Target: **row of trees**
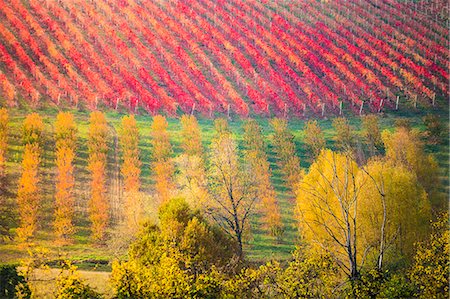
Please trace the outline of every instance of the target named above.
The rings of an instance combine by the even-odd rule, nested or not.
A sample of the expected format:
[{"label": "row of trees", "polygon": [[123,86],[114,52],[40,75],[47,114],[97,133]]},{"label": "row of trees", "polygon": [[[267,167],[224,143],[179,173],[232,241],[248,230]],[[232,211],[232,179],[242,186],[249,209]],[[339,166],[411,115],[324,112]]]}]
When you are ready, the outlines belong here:
[{"label": "row of trees", "polygon": [[[259,212],[264,227],[275,237],[281,238],[284,230],[280,209],[271,180],[271,169],[267,155],[267,146],[261,136],[261,129],[255,120],[249,120],[244,124],[243,149],[239,150],[226,120],[218,118],[215,122],[215,134],[211,142],[209,155],[205,155],[199,126],[194,116],[186,115],[181,118],[180,142],[183,153],[173,160],[167,120],[161,116],[156,116],[151,126],[151,143],[152,147],[151,166],[155,190],[155,196],[152,205],[156,206],[175,196],[183,196],[192,207],[201,209],[242,245],[247,232],[251,215]],[[437,163],[425,153],[418,132],[409,129],[406,124],[401,124],[395,133],[380,133],[377,116],[368,116],[362,119],[363,135],[367,145],[367,153],[362,153],[355,130],[343,117],[332,121],[336,131],[335,146],[360,166],[365,164],[369,158],[385,151],[390,165],[401,166],[414,173],[431,200],[431,210],[438,211],[443,205],[438,189]],[[55,123],[56,159],[56,181],[54,226],[57,238],[61,243],[69,243],[74,231],[74,159],[76,155],[77,129],[73,116],[69,113],[60,113]],[[88,136],[88,168],[90,172],[90,198],[88,206],[93,240],[104,241],[110,220],[110,195],[106,193],[107,181],[106,166],[110,132],[105,116],[99,112],[92,112]],[[25,241],[34,234],[40,202],[39,187],[39,158],[42,152],[42,119],[36,114],[30,114],[24,122],[23,141],[25,145],[23,161],[23,170],[18,193],[18,203],[21,225],[17,231],[20,240]],[[135,232],[145,215],[146,206],[140,188],[141,163],[139,148],[140,133],[134,116],[124,116],[118,133],[122,160],[120,169],[123,179],[124,200],[120,204],[123,208],[120,219]],[[279,172],[283,175],[286,187],[293,193],[298,193],[298,184],[303,177],[294,141],[285,120],[274,118],[271,122],[273,128],[272,143]],[[310,163],[315,160],[326,146],[324,134],[316,121],[310,121],[305,126],[304,139]],[[367,164],[376,168],[386,168],[388,166]],[[7,126],[2,131],[7,136]],[[7,120],[6,109],[3,117]],[[244,162],[239,160],[242,155]]]}]

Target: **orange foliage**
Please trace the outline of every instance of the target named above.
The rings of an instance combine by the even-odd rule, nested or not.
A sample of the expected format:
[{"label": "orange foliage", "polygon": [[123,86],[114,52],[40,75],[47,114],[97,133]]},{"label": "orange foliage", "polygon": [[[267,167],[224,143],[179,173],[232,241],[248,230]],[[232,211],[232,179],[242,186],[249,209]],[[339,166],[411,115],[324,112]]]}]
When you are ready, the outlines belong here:
[{"label": "orange foliage", "polygon": [[183,115],[180,120],[182,126],[181,135],[182,139],[181,146],[185,154],[191,156],[195,155],[201,157],[203,154],[203,149],[201,139],[201,134],[199,126],[196,118],[192,115]]},{"label": "orange foliage", "polygon": [[56,145],[56,160],[57,172],[56,183],[55,206],[56,204],[54,226],[57,239],[61,243],[66,243],[70,241],[70,237],[74,232],[73,218],[74,210],[74,200],[73,189],[74,185],[73,162],[75,156],[76,138],[77,130],[73,115],[69,113],[59,112],[55,125]]},{"label": "orange foliage", "polygon": [[154,174],[156,192],[162,201],[166,201],[171,198],[172,191],[175,187],[173,181],[174,167],[171,158],[172,149],[169,138],[169,135],[167,131],[168,124],[164,116],[158,115],[154,117],[151,129],[152,144],[153,148],[152,155],[153,161],[152,166]]},{"label": "orange foliage", "polygon": [[19,183],[17,197],[18,210],[20,221],[20,225],[17,231],[18,241],[25,242],[32,238],[37,228],[37,224],[38,210],[40,206],[40,199],[41,199],[38,186],[39,180],[38,167],[40,160],[39,148],[37,144],[26,144],[25,147],[22,163],[22,174]]},{"label": "orange foliage", "polygon": [[105,194],[106,174],[106,161],[108,146],[107,142],[108,134],[108,129],[106,119],[103,113],[96,111],[91,113],[90,120],[90,124],[88,136],[89,160],[89,165],[88,167],[91,173],[91,196],[89,204],[89,215],[91,223],[92,238],[96,241],[104,240],[109,218],[109,205]]}]

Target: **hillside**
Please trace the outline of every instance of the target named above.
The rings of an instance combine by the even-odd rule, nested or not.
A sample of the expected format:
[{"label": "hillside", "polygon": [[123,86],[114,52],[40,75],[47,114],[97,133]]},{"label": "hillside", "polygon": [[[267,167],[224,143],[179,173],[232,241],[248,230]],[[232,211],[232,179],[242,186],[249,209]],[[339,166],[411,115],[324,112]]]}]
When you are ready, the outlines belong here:
[{"label": "hillside", "polygon": [[199,0],[185,1],[169,0],[151,1],[123,0],[77,1],[1,0],[0,5],[0,88],[5,104],[12,106],[26,104],[35,107],[45,103],[75,107],[107,107],[134,111],[139,110],[170,115],[195,112],[208,116],[218,113],[245,115],[283,115],[340,114],[344,109],[358,114],[396,108],[401,100],[419,108],[440,105],[448,106],[448,2],[441,0],[426,1],[362,0],[340,1],[221,1]]}]

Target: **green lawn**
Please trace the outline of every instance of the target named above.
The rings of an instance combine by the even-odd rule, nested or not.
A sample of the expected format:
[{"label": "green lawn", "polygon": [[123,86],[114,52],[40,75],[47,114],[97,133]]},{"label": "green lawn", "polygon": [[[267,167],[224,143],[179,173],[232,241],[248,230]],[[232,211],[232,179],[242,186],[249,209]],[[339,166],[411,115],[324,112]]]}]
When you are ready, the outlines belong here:
[{"label": "green lawn", "polygon": [[[55,245],[52,230],[54,182],[54,158],[53,123],[58,112],[54,107],[36,110],[45,120],[46,130],[41,182],[42,192],[42,203],[40,227],[36,240],[36,245],[50,248],[52,258],[58,259],[67,258],[75,260],[110,260],[115,254],[106,246],[94,246],[89,239],[89,224],[86,210],[89,193],[89,176],[86,168],[87,162],[87,148],[86,143],[89,113],[84,111],[72,111],[75,115],[79,130],[77,156],[75,163],[76,191],[76,221],[77,231],[74,244],[60,249]],[[281,260],[288,259],[298,239],[294,214],[295,198],[285,187],[280,173],[275,163],[275,158],[270,141],[271,130],[269,119],[256,117],[264,131],[263,136],[268,144],[269,156],[273,172],[272,181],[275,187],[282,213],[282,217],[286,230],[282,241],[278,242],[259,226],[257,215],[253,218],[251,231],[245,249],[247,256],[251,261],[258,262],[273,258]],[[28,111],[15,109],[10,111],[11,127],[7,168],[7,192],[5,196],[11,218],[11,234],[13,235],[17,219],[15,203],[22,151],[21,140],[21,123]],[[152,185],[150,164],[150,128],[152,117],[143,114],[136,116],[142,137],[140,145],[142,165],[142,191],[152,194]],[[410,108],[405,107],[405,110],[380,115],[380,124],[383,129],[392,130],[396,118],[401,117],[407,118],[414,127],[424,130],[422,118],[427,112],[419,110],[411,112]],[[427,150],[435,155],[442,169],[443,191],[448,193],[448,179],[449,153],[448,136],[441,145],[427,145]],[[298,119],[289,119],[289,127],[295,137],[295,141],[302,168],[307,168],[311,162],[304,148],[302,131],[305,121]],[[14,240],[0,246],[0,262],[16,262],[27,255],[26,250],[19,249]],[[174,156],[180,153],[180,123],[178,119],[169,118],[169,129],[174,150]],[[207,149],[214,132],[213,119],[199,118],[205,148]],[[332,119],[317,119],[327,138],[327,146],[333,148],[333,136]],[[242,142],[242,128],[243,120],[235,118],[229,123],[237,141]],[[106,114],[113,131],[118,129],[123,114],[110,110]],[[115,164],[112,138],[111,140],[108,164],[110,177],[112,178]],[[360,117],[352,115],[348,120],[359,132],[361,125]],[[442,111],[435,110],[431,112],[438,115],[448,127],[448,115],[446,110]]]}]

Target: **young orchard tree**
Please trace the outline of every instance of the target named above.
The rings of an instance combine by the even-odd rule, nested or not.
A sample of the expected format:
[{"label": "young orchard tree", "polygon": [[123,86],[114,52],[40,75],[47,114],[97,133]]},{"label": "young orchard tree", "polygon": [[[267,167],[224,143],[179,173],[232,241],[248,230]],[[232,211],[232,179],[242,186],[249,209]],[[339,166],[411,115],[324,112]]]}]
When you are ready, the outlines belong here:
[{"label": "young orchard tree", "polygon": [[122,163],[121,172],[124,179],[125,203],[124,212],[125,210],[125,221],[128,227],[132,227],[137,228],[141,217],[143,206],[138,195],[141,183],[140,180],[141,166],[141,162],[139,158],[139,130],[134,115],[122,117],[121,127],[119,131],[119,140],[121,148],[122,158],[123,162]]},{"label": "young orchard tree", "polygon": [[38,185],[39,183],[39,176],[40,150],[38,144],[34,143],[35,144],[26,144],[23,156],[22,165],[22,174],[19,180],[17,199],[18,209],[20,224],[17,230],[17,237],[20,242],[27,242],[32,238],[36,231],[37,227],[38,212],[40,208],[41,198]]},{"label": "young orchard tree", "polygon": [[244,151],[244,159],[246,162],[246,167],[248,172],[254,180],[255,191],[259,199],[259,206],[263,215],[262,218],[266,228],[270,230],[271,234],[279,239],[281,239],[284,230],[281,219],[281,215],[275,192],[270,179],[271,175],[270,167],[266,151],[266,145],[262,137],[262,132],[260,127],[255,120],[248,120],[244,125],[244,133],[243,137],[245,150]]},{"label": "young orchard tree", "polygon": [[377,115],[372,114],[362,117],[362,123],[363,135],[365,139],[370,155],[373,156],[382,149],[383,144],[380,131],[379,124],[379,120]]},{"label": "young orchard tree", "polygon": [[321,150],[325,148],[326,142],[323,132],[316,120],[311,120],[306,123],[304,130],[304,142],[309,152],[312,159],[315,159],[319,155]]},{"label": "young orchard tree", "polygon": [[202,157],[204,153],[202,145],[201,135],[201,131],[197,121],[196,117],[192,115],[188,115],[184,114],[181,118],[180,122],[182,127],[181,132],[181,145],[184,154],[191,156],[195,156]]},{"label": "young orchard tree", "polygon": [[170,199],[175,188],[173,180],[174,170],[173,160],[171,159],[172,149],[169,138],[170,138],[168,131],[167,132],[168,124],[164,116],[158,115],[154,117],[151,127],[152,161],[152,168],[154,175],[156,192],[162,202],[164,202]]},{"label": "young orchard tree", "polygon": [[89,217],[91,222],[92,239],[98,242],[104,240],[109,218],[109,204],[107,200],[105,187],[106,181],[106,161],[108,146],[108,127],[104,114],[98,111],[93,111],[90,116],[90,123],[88,135],[88,140],[89,162],[88,168],[91,174],[91,197],[89,203]]},{"label": "young orchard tree", "polygon": [[300,161],[297,155],[294,141],[294,137],[288,129],[286,120],[278,118],[271,119],[271,124],[274,130],[274,133],[272,137],[272,142],[277,158],[277,163],[283,176],[287,186],[291,191],[295,192],[295,187],[301,179]]},{"label": "young orchard tree", "polygon": [[25,145],[22,163],[22,173],[19,182],[17,198],[19,216],[20,220],[20,225],[17,231],[17,236],[20,242],[26,242],[30,240],[36,231],[37,227],[38,210],[40,209],[41,199],[39,191],[39,168],[42,140],[44,125],[41,117],[36,113],[32,113],[27,116],[23,124],[23,134],[22,139]]},{"label": "young orchard tree", "polygon": [[216,136],[213,138],[210,151],[210,171],[209,175],[210,179],[211,207],[208,213],[238,244],[238,254],[241,259],[243,258],[243,241],[244,233],[248,226],[249,218],[254,211],[257,199],[257,195],[251,173],[247,172],[238,161],[238,155],[236,145],[231,134],[227,128],[226,120],[218,119],[216,122]]},{"label": "young orchard tree", "polygon": [[9,117],[8,110],[4,108],[1,108],[0,111],[0,178],[4,177],[6,173],[5,172],[6,154],[8,146],[8,130],[9,132],[8,125]]},{"label": "young orchard tree", "polygon": [[56,204],[54,226],[56,235],[58,242],[63,244],[69,242],[71,236],[74,232],[74,226],[73,222],[74,212],[74,173],[73,161],[75,157],[76,141],[77,128],[72,114],[68,113],[60,112],[55,123],[56,153],[56,160],[57,172],[56,183],[55,206]]},{"label": "young orchard tree", "polygon": [[192,115],[183,115],[181,118],[181,146],[184,152],[174,160],[177,168],[176,181],[180,196],[186,199],[192,208],[197,208],[203,210],[207,210],[208,200],[207,180],[204,159],[204,154],[201,137],[201,132],[196,118]]},{"label": "young orchard tree", "polygon": [[36,113],[30,113],[25,119],[23,125],[23,129],[22,138],[23,144],[37,144],[41,149],[43,142],[43,138],[44,124],[41,117]]},{"label": "young orchard tree", "polygon": [[353,127],[349,124],[347,119],[342,117],[334,119],[332,123],[333,127],[337,134],[333,137],[337,147],[340,151],[350,153],[354,153],[355,149],[356,139],[356,134]]}]

